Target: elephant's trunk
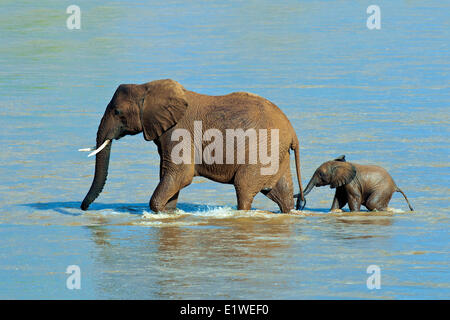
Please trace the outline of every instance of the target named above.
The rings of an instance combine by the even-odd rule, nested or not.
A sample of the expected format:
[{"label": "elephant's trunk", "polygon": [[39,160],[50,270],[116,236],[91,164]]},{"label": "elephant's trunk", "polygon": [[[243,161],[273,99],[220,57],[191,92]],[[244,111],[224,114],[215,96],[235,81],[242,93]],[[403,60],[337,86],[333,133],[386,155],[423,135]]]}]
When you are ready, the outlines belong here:
[{"label": "elephant's trunk", "polygon": [[[103,149],[96,154],[96,158],[95,173],[93,181],[91,186],[81,205],[81,210],[87,210],[89,206],[98,196],[101,192],[105,184],[107,178],[109,163],[112,139]],[[96,147],[97,149],[103,145],[106,140],[106,136],[103,132],[103,127],[101,123],[97,135],[97,142]]]},{"label": "elephant's trunk", "polygon": [[315,177],[313,176],[307,185],[304,191],[304,196],[305,196],[314,188],[316,184]]}]

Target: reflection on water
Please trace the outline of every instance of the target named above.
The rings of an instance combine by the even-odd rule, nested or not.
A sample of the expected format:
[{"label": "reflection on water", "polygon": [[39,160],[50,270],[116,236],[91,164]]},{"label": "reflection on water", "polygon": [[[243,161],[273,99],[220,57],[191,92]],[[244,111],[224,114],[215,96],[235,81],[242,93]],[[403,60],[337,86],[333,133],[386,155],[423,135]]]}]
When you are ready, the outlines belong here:
[{"label": "reflection on water", "polygon": [[[67,31],[65,7],[50,1],[40,1],[32,6],[7,0],[0,12],[0,196],[0,298],[184,298],[189,299],[238,298],[296,299],[306,298],[448,298],[450,293],[449,260],[449,122],[449,61],[448,4],[432,1],[379,3],[382,11],[382,30],[370,31],[365,27],[366,4],[341,1],[325,4],[313,1],[287,1],[281,4],[270,1],[187,3],[176,1],[157,1],[145,5],[135,1],[97,2],[78,0],[82,13],[82,31]],[[198,178],[180,193],[179,211],[154,215],[147,206],[159,178],[157,147],[138,136],[123,138],[112,146],[110,171],[104,191],[86,213],[78,208],[91,183],[95,161],[76,150],[94,143],[99,120],[118,83],[140,83],[163,78],[173,78],[192,91],[218,95],[236,91],[250,91],[274,101],[290,119],[300,139],[302,176],[305,183],[320,163],[345,153],[349,162],[378,164],[387,169],[418,211],[410,213],[400,194],[395,194],[390,204],[394,212],[329,213],[334,190],[319,187],[309,194],[306,211],[279,214],[277,206],[261,194],[256,197],[251,211],[237,211],[234,187]],[[78,264],[82,271],[82,290],[76,292],[65,288],[67,265]],[[367,266],[377,264],[382,271],[381,290],[367,290]]]}]

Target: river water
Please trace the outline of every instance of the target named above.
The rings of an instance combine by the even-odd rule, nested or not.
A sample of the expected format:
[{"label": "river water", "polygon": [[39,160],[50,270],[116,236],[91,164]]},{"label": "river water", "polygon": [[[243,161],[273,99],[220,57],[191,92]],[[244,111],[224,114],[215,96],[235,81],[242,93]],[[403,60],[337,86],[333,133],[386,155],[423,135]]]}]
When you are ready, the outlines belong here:
[{"label": "river water", "polygon": [[[2,1],[0,18],[0,298],[82,299],[327,299],[441,299],[450,297],[449,248],[449,121],[450,5],[443,1],[377,1],[381,11],[381,30],[369,30],[366,25],[368,2],[264,1],[98,1],[76,0],[81,10],[81,30],[67,30],[67,4],[51,1]],[[242,90],[256,93],[276,103],[290,119],[301,142],[303,186],[318,166],[323,162],[345,153],[348,161],[384,166],[407,195],[416,211],[410,212],[401,194],[395,193],[390,204],[394,212],[328,214],[334,192],[327,187],[312,190],[305,211],[279,215],[277,206],[261,194],[256,197],[251,212],[237,212],[234,187],[198,178],[180,193],[178,213],[153,215],[147,204],[158,182],[159,162],[156,146],[139,135],[122,139],[113,144],[109,175],[105,190],[86,213],[78,208],[92,181],[95,160],[76,150],[95,144],[96,128],[107,104],[119,83],[141,83],[164,78],[176,79],[187,89],[214,96]],[[81,289],[68,290],[66,268],[76,264],[81,269]],[[379,266],[381,288],[370,290],[366,284],[369,265]],[[291,156],[291,168],[294,174],[294,160]]]}]

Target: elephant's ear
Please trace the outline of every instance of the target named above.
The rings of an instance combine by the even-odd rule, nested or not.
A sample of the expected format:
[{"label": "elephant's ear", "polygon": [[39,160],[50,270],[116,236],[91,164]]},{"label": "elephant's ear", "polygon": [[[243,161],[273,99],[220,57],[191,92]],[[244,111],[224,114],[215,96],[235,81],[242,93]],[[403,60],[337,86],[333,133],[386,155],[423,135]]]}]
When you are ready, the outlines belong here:
[{"label": "elephant's ear", "polygon": [[330,186],[331,188],[335,188],[340,187],[349,183],[355,178],[356,174],[356,169],[351,163],[339,161],[336,161],[332,163],[331,168],[331,179]]},{"label": "elephant's ear", "polygon": [[144,138],[147,140],[153,140],[160,136],[166,131],[173,126],[183,117],[188,106],[188,104],[185,98],[185,89],[177,82],[169,79],[150,82],[143,85],[145,88],[145,94],[140,102],[141,118],[144,134]]},{"label": "elephant's ear", "polygon": [[336,161],[346,162],[345,155],[341,155],[335,159],[333,160]]}]

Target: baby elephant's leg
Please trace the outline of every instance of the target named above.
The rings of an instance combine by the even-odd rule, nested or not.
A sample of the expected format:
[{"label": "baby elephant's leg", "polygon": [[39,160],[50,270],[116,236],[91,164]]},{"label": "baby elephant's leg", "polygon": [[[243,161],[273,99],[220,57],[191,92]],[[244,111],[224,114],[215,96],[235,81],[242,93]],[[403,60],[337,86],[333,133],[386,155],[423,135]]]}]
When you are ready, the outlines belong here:
[{"label": "baby elephant's leg", "polygon": [[338,187],[337,189],[336,187],[336,192],[333,201],[330,211],[331,212],[342,212],[342,210],[341,210],[347,203],[347,195],[344,189],[340,187]]},{"label": "baby elephant's leg", "polygon": [[350,195],[349,193],[348,198],[348,204],[350,211],[354,212],[355,211],[360,211],[361,203],[361,196],[359,195]]},{"label": "baby elephant's leg", "polygon": [[388,205],[392,196],[393,192],[386,190],[384,190],[380,192],[375,192],[373,193],[367,198],[365,206],[370,211],[387,211],[388,209]]}]

